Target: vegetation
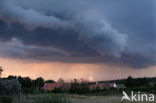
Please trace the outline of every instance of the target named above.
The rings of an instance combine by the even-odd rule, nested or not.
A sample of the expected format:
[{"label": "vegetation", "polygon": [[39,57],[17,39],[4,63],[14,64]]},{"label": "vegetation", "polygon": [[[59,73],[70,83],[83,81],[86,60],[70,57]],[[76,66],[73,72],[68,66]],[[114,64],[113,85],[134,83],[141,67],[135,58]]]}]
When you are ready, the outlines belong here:
[{"label": "vegetation", "polygon": [[151,86],[148,80],[144,77],[145,78],[141,78],[133,79],[130,75],[125,82],[125,87],[129,88],[134,87],[151,87]]},{"label": "vegetation", "polygon": [[56,95],[53,94],[49,95],[47,94],[45,94],[43,95],[33,95],[23,96],[19,98],[15,98],[13,101],[13,103],[72,103],[63,95],[54,94]]},{"label": "vegetation", "polygon": [[[31,80],[31,79],[27,77],[21,78],[23,77],[18,77],[18,78],[14,76],[8,76],[8,78],[6,78],[0,79],[0,103],[70,103],[70,101],[63,95],[52,94],[50,95],[46,94],[42,94],[36,93],[36,95],[32,94],[34,95],[27,95],[22,93],[22,89],[24,90],[23,91],[28,88],[30,91],[31,89],[33,87],[28,86],[30,85],[35,87],[39,87],[41,89],[43,85],[40,85],[43,83],[43,79],[42,78],[38,78],[35,80]],[[22,85],[23,88],[22,88],[21,87],[21,83]],[[30,93],[32,92],[28,92]]]},{"label": "vegetation", "polygon": [[77,78],[76,80],[75,78],[73,82],[71,82],[71,88],[69,89],[69,93],[81,94],[85,94],[90,92],[89,85],[88,87],[88,83],[89,82],[85,81],[78,82]]},{"label": "vegetation", "polygon": [[19,80],[13,79],[11,80],[0,80],[0,102],[8,103],[12,103],[11,102],[14,97],[20,96],[21,92],[21,86],[18,81]]},{"label": "vegetation", "polygon": [[45,80],[41,77],[37,78],[34,80],[33,80],[29,77],[25,77],[17,76],[19,77],[15,76],[10,76],[12,75],[8,76],[7,78],[3,78],[3,80],[10,80],[15,79],[19,81],[19,84],[21,84],[22,92],[25,94],[35,94],[43,91],[42,88],[45,82],[46,83],[54,83],[55,81],[54,80],[50,80],[44,81]]},{"label": "vegetation", "polygon": [[55,83],[55,81],[53,80],[48,80],[43,83]]},{"label": "vegetation", "polygon": [[[69,91],[64,91],[60,88],[56,88],[52,91],[50,92],[57,93],[64,93],[81,94],[92,94],[94,93],[98,95],[98,93],[101,94],[105,95],[114,94],[121,94],[122,92],[122,90],[128,91],[132,90],[135,91],[150,92],[155,93],[156,91],[156,83],[152,82],[149,81],[152,81],[148,78],[132,78],[131,76],[129,77],[123,81],[123,79],[121,84],[119,84],[120,80],[118,80],[117,84],[119,85],[118,89],[113,89],[113,91],[110,87],[110,89],[104,89],[102,90],[97,87],[95,90],[90,90],[89,86],[87,85],[91,84],[87,81],[79,81],[76,79],[75,78],[72,82],[71,80],[71,89],[70,87]],[[19,81],[19,84],[21,84],[22,92],[25,94],[34,94],[43,93],[42,86],[43,88],[44,83],[55,83],[55,81],[51,80],[43,81],[45,80],[41,77],[37,78],[38,79],[32,80],[32,79],[28,77],[14,76],[9,76],[6,78],[1,79],[4,80],[10,80],[15,79]],[[65,81],[63,79],[59,79],[59,82],[64,83]],[[110,92],[111,90],[111,93],[108,93],[108,91]],[[106,83],[108,82],[109,84],[108,80]],[[112,82],[111,80],[110,83]],[[153,81],[153,78],[152,79]],[[121,85],[123,86],[120,86]]]}]

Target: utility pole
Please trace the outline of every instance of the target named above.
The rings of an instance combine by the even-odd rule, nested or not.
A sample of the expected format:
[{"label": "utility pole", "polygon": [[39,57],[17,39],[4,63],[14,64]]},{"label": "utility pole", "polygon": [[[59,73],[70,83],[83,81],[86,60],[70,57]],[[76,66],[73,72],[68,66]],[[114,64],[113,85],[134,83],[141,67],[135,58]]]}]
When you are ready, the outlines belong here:
[{"label": "utility pole", "polygon": [[1,77],[2,71],[3,71],[2,67],[0,67],[0,79]]}]

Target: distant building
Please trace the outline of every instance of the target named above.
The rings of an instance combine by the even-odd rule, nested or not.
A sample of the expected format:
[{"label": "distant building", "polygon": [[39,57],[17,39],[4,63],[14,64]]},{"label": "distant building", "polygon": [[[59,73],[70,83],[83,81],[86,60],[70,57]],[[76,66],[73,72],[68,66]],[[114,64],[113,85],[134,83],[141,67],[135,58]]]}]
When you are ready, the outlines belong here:
[{"label": "distant building", "polygon": [[69,90],[71,88],[71,84],[69,83],[45,83],[43,87],[44,90],[52,91],[53,90],[56,88],[60,88],[65,91]]},{"label": "distant building", "polygon": [[[51,91],[55,89],[55,88],[59,88],[65,91],[68,91],[71,87],[71,83],[45,83],[43,87],[44,90]],[[88,83],[88,87],[92,90],[97,89],[95,88],[104,89],[111,88],[112,87],[117,88],[117,87],[116,83],[101,83],[95,82],[97,83],[89,84]]]},{"label": "distant building", "polygon": [[114,84],[112,83],[100,83],[96,82],[96,84],[93,84],[89,85],[89,88],[92,90],[97,88],[101,89],[105,89],[109,88],[114,87]]}]

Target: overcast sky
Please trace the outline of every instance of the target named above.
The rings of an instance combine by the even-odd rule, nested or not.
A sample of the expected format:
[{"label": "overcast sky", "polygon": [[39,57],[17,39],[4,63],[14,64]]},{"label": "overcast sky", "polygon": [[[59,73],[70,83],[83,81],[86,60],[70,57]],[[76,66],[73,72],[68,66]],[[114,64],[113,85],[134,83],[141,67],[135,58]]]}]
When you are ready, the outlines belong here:
[{"label": "overcast sky", "polygon": [[[156,47],[155,49],[156,41],[156,0],[97,0],[99,1],[91,0],[25,0],[0,0],[0,58],[2,62],[7,64],[0,64],[2,65],[6,65],[13,60],[16,61],[21,61],[23,65],[28,65],[31,63],[38,63],[39,66],[42,63],[47,63],[48,68],[50,68],[52,64],[57,63],[68,65],[72,65],[76,64],[82,65],[81,68],[84,73],[86,72],[86,65],[93,65],[100,66],[101,70],[97,69],[96,68],[97,74],[102,71],[103,74],[106,70],[102,68],[111,68],[117,65],[116,70],[119,70],[122,76],[117,75],[113,78],[122,77],[126,77],[122,75],[122,71],[134,70],[141,71],[146,68],[147,72],[149,68],[155,68],[156,63]],[[156,73],[155,69],[149,71],[155,73]],[[48,71],[54,72],[55,70],[48,69]],[[68,71],[73,70],[69,66]],[[144,75],[148,76],[151,74],[147,73]],[[15,70],[19,69],[18,67],[14,67]],[[72,76],[72,72],[67,74]],[[20,68],[20,70],[25,70],[24,68]],[[3,61],[7,59],[7,63]],[[30,70],[34,70],[32,66]],[[58,77],[62,77],[61,73]],[[132,74],[136,72],[131,71]],[[139,74],[138,74],[138,76],[144,76]],[[10,70],[8,69],[8,75]],[[16,73],[20,75],[22,73]],[[109,79],[109,76],[106,77]],[[94,70],[90,70],[93,72]],[[111,74],[111,70],[109,73]],[[39,72],[37,76],[39,76]]]}]

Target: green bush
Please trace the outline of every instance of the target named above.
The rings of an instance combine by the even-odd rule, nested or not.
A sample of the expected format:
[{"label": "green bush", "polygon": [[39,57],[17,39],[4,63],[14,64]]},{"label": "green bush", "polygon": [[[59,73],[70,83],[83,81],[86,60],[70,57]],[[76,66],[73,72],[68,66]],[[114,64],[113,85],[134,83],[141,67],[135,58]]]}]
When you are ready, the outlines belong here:
[{"label": "green bush", "polygon": [[66,91],[63,91],[61,87],[59,88],[53,88],[55,89],[51,91],[54,93],[64,93]]},{"label": "green bush", "polygon": [[21,92],[21,86],[18,81],[19,80],[14,79],[8,80],[2,80],[1,78],[0,83],[0,102],[3,103],[11,103],[13,97],[16,96],[20,96]]}]

